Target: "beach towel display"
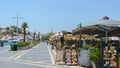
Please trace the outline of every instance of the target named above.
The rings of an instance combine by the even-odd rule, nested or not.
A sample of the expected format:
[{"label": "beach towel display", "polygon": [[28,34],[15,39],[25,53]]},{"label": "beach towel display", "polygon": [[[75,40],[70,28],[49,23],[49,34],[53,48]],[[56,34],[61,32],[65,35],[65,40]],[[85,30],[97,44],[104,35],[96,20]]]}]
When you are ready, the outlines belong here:
[{"label": "beach towel display", "polygon": [[120,68],[120,53],[119,51],[118,58],[118,68]]},{"label": "beach towel display", "polygon": [[103,68],[118,68],[118,55],[117,51],[118,53],[117,45],[113,44],[107,44],[109,45],[105,45],[103,48]]},{"label": "beach towel display", "polygon": [[77,65],[78,64],[77,53],[77,49],[75,47],[69,48],[70,47],[65,47],[65,64],[68,65]]}]

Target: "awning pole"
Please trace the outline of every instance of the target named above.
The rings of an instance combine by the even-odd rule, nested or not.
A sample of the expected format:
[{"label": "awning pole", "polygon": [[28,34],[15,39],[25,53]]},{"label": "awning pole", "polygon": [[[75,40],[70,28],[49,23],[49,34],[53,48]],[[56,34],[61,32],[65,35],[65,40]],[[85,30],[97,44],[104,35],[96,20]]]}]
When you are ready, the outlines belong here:
[{"label": "awning pole", "polygon": [[108,39],[108,31],[106,31],[106,34],[105,37],[106,35],[105,39],[107,45]]}]

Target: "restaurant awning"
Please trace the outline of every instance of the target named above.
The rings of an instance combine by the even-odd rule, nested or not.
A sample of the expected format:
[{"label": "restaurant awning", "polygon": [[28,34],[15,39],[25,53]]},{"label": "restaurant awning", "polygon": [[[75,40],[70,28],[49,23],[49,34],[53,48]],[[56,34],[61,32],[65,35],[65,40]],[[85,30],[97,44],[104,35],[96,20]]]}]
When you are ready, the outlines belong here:
[{"label": "restaurant awning", "polygon": [[102,17],[104,18],[98,21],[94,23],[96,24],[88,25],[90,26],[86,26],[79,28],[77,28],[73,30],[73,34],[80,34],[80,30],[82,34],[95,35],[96,34],[103,35],[107,37],[108,36],[114,36],[112,35],[116,36],[114,35],[119,36],[120,36],[120,21],[110,20],[109,17],[105,16],[106,17]]}]

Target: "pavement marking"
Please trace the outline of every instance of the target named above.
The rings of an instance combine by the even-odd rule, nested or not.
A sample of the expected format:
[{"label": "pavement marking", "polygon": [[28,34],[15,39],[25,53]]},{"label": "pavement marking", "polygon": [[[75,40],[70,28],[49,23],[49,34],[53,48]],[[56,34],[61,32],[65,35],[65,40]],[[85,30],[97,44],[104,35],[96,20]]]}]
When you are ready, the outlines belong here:
[{"label": "pavement marking", "polygon": [[29,61],[23,60],[18,60],[6,59],[0,59],[1,63],[2,61],[6,62],[17,63],[30,65],[39,66],[45,67],[56,68],[75,68],[77,67],[73,67],[62,65],[64,66],[52,64],[40,62]]},{"label": "pavement marking", "polygon": [[54,65],[46,63],[40,62],[28,61],[22,60],[18,60],[6,59],[3,58],[1,59],[0,60],[1,61],[9,62],[16,63],[24,64],[37,66],[49,67],[53,68]]},{"label": "pavement marking", "polygon": [[18,59],[22,56],[26,54],[32,50],[37,47],[37,45],[35,46],[30,49],[22,51],[19,53],[8,58],[10,59],[17,60]]},{"label": "pavement marking", "polygon": [[50,54],[40,54],[42,53],[35,54],[33,53],[31,54],[32,53],[26,55],[34,55],[39,56],[48,55]]},{"label": "pavement marking", "polygon": [[10,59],[14,59],[15,60],[19,59],[19,58],[27,53],[33,49],[29,49],[27,50],[21,51],[21,52],[17,54],[10,57],[8,58]]},{"label": "pavement marking", "polygon": [[[31,58],[31,59],[34,59],[35,58],[36,61],[36,58],[38,58],[37,60],[44,59],[46,60],[46,59],[49,59],[49,57],[30,57],[29,55],[28,57],[23,57],[23,58],[29,58],[29,59]],[[39,58],[41,58],[39,59]]]},{"label": "pavement marking", "polygon": [[29,61],[18,61],[5,59],[1,60],[0,58],[1,63],[3,61],[8,62],[17,63],[30,65],[38,66],[49,67],[53,67],[51,66],[46,64],[42,64],[34,63],[33,61],[27,62]]},{"label": "pavement marking", "polygon": [[33,49],[39,46],[39,44],[36,45],[31,48],[32,49]]},{"label": "pavement marking", "polygon": [[51,51],[49,45],[48,46],[48,52],[49,52],[52,63],[53,64],[55,64],[52,54],[50,51]]},{"label": "pavement marking", "polygon": [[3,53],[9,51],[9,49],[1,51],[0,52],[1,53]]},{"label": "pavement marking", "polygon": [[9,57],[8,59],[14,59],[15,60],[19,58],[19,56],[20,56],[28,51],[22,51],[14,55]]},{"label": "pavement marking", "polygon": [[[44,61],[41,62],[40,61],[16,60],[21,57],[22,55],[24,55],[29,52],[30,50],[32,50],[33,48],[30,49],[25,51],[25,52],[23,51],[16,55],[13,56],[11,58],[0,58],[0,61],[5,61],[5,62],[20,63],[20,64],[28,64],[28,65],[34,65],[34,66],[43,66],[43,67],[50,67],[50,68],[76,68],[77,67],[65,66],[65,65],[63,65],[61,66],[61,65],[55,65],[55,64],[51,64],[51,63],[44,63]],[[51,60],[54,63],[53,57],[52,57],[52,52],[51,52],[50,47],[47,46],[48,47],[48,52],[49,52]],[[33,47],[36,48],[37,46]],[[81,68],[81,67],[78,67]],[[23,53],[22,52],[23,52]],[[21,54],[22,53],[22,54]]]}]

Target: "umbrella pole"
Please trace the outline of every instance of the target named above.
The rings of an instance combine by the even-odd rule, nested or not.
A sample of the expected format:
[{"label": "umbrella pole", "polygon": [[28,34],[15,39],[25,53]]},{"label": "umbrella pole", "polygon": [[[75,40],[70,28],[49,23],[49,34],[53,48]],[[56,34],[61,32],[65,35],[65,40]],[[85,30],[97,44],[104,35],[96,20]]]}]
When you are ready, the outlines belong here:
[{"label": "umbrella pole", "polygon": [[108,39],[108,31],[106,31],[105,40],[107,45]]}]

